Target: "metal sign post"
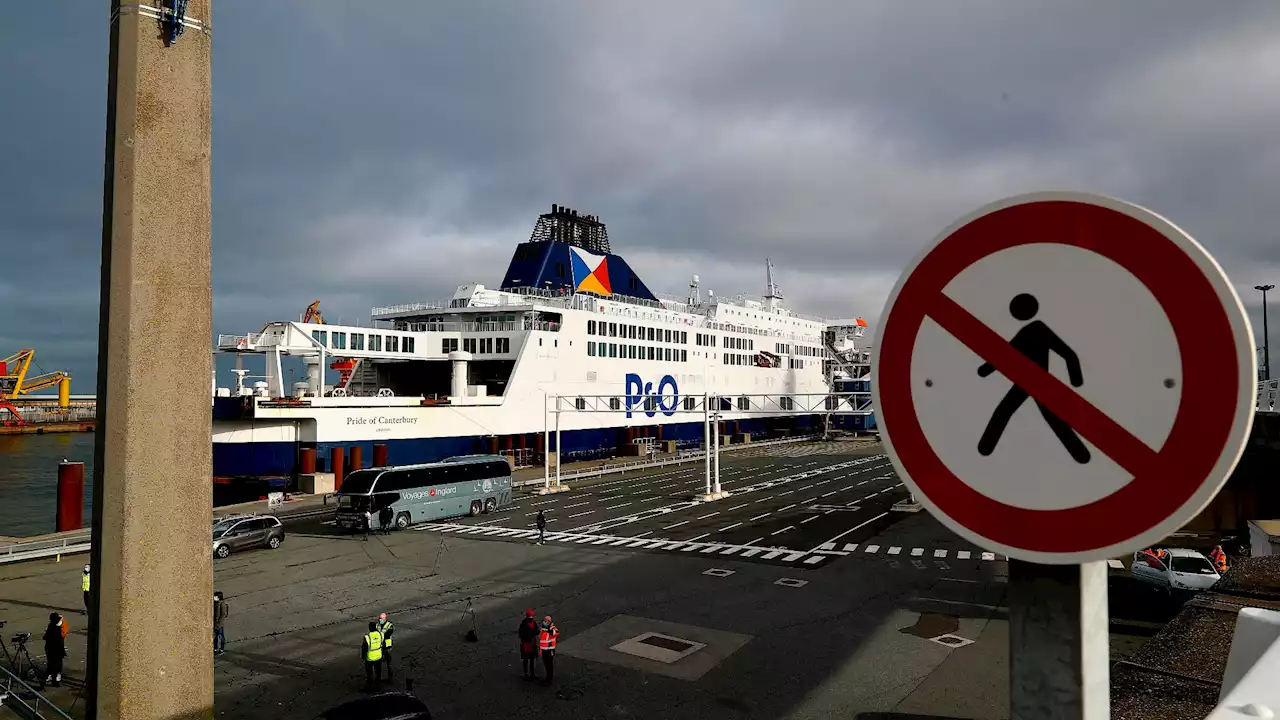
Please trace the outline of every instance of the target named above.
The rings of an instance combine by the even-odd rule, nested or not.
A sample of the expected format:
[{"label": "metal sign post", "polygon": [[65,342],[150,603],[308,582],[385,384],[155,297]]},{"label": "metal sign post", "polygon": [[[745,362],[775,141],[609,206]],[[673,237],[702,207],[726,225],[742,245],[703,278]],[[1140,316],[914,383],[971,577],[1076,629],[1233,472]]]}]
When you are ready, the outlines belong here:
[{"label": "metal sign post", "polygon": [[[1249,322],[1229,280],[1205,249],[1167,220],[1142,208],[1105,197],[1075,193],[1039,193],[1007,199],[982,208],[944,231],[903,273],[889,298],[876,341],[872,394],[886,451],[913,496],[945,526],[974,543],[1010,557],[1011,709],[1015,720],[1101,720],[1109,716],[1106,561],[1162,540],[1200,512],[1224,484],[1243,450],[1252,422],[1256,365]],[[955,422],[969,414],[977,422]]]}]

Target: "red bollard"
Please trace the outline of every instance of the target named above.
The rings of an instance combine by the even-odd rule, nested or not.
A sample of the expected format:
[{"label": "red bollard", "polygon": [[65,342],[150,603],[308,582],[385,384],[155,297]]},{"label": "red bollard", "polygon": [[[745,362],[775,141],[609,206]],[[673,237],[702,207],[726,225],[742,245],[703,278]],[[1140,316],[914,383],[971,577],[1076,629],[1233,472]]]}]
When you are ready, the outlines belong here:
[{"label": "red bollard", "polygon": [[81,462],[65,462],[59,463],[57,486],[56,532],[82,529],[83,525],[84,484],[85,464]]},{"label": "red bollard", "polygon": [[361,445],[351,446],[349,453],[347,471],[351,472],[362,469],[362,457],[363,449]]},{"label": "red bollard", "polygon": [[340,490],[345,474],[344,469],[344,449],[340,447],[334,447],[330,449],[330,470],[334,476],[334,488],[335,492]]},{"label": "red bollard", "polygon": [[373,447],[373,467],[384,467],[388,465],[387,454],[387,446],[384,444],[375,444]]},{"label": "red bollard", "polygon": [[316,470],[316,450],[313,448],[302,448],[300,452],[300,470],[301,474],[314,474]]}]

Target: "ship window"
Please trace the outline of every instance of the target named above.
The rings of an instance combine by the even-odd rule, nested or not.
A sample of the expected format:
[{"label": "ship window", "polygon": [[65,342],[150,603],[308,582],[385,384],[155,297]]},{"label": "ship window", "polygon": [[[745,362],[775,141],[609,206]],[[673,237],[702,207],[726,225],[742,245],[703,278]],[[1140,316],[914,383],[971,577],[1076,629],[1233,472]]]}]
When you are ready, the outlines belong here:
[{"label": "ship window", "polygon": [[510,338],[497,338],[497,353],[510,353]]},{"label": "ship window", "polygon": [[596,343],[593,341],[589,341],[587,345],[587,352],[589,356],[596,356]]},{"label": "ship window", "polygon": [[672,348],[665,348],[665,357],[666,361],[672,361]]},{"label": "ship window", "polygon": [[655,348],[651,346],[647,346],[647,360],[655,360]]},{"label": "ship window", "polygon": [[579,397],[575,399],[575,406],[577,410],[586,410],[586,403],[585,398]]},{"label": "ship window", "polygon": [[442,341],[442,353],[446,354],[458,350],[458,339],[454,338],[444,338]]},{"label": "ship window", "polygon": [[754,350],[754,340],[749,338],[748,343],[748,350]]},{"label": "ship window", "polygon": [[608,332],[610,337],[617,337],[617,323],[609,323]]},{"label": "ship window", "polygon": [[779,401],[781,409],[788,411],[794,410],[794,401],[792,397],[788,396],[783,396],[785,397],[781,397]]},{"label": "ship window", "polygon": [[327,331],[315,331],[318,332],[318,342],[322,345],[328,347],[328,335]]},{"label": "ship window", "polygon": [[333,334],[333,349],[346,349],[346,334],[344,333],[335,331]]},{"label": "ship window", "polygon": [[695,397],[685,397],[683,400],[684,408],[686,411],[690,411],[694,410],[696,401]]},{"label": "ship window", "polygon": [[476,353],[476,338],[463,338],[463,345],[464,351],[474,354]]},{"label": "ship window", "polygon": [[596,320],[588,320],[588,334],[591,335],[595,334],[596,328]]},{"label": "ship window", "polygon": [[609,405],[611,410],[619,410],[621,405],[620,399],[616,397],[610,397],[609,400]]},{"label": "ship window", "polygon": [[681,355],[681,362],[687,362],[687,350],[682,350],[680,351]]},{"label": "ship window", "polygon": [[745,397],[738,397],[738,410],[746,411],[750,409],[750,403],[749,398]]},{"label": "ship window", "polygon": [[637,339],[637,326],[631,325],[633,326],[629,326],[629,339]]},{"label": "ship window", "polygon": [[357,350],[364,350],[364,334],[360,333],[352,334],[352,349]]},{"label": "ship window", "polygon": [[655,341],[655,329],[652,327],[647,327],[647,341]]},{"label": "ship window", "polygon": [[386,338],[386,350],[389,352],[398,352],[398,336],[388,335]]},{"label": "ship window", "polygon": [[375,352],[380,352],[382,348],[382,335],[369,335],[369,350]]},{"label": "ship window", "polygon": [[613,343],[609,343],[609,356],[612,358],[617,357],[617,344]]}]

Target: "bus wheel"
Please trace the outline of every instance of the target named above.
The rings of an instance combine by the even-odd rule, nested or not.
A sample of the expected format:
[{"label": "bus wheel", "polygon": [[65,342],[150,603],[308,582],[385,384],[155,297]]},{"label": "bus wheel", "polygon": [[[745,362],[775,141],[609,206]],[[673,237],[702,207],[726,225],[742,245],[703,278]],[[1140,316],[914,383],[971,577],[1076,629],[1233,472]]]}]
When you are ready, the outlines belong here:
[{"label": "bus wheel", "polygon": [[482,506],[479,500],[472,502],[470,506],[469,515],[473,517],[480,515],[482,511]]},{"label": "bus wheel", "polygon": [[395,519],[395,527],[402,530],[408,528],[410,524],[410,515],[406,511],[397,515]]},{"label": "bus wheel", "polygon": [[485,499],[484,510],[485,514],[495,511],[497,507],[496,499],[492,498]]}]

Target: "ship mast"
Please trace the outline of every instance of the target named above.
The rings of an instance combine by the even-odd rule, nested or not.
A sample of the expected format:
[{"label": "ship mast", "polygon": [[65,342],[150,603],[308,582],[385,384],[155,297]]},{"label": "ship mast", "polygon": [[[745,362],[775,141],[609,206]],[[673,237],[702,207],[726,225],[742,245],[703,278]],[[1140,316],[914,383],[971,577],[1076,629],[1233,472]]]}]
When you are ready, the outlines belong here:
[{"label": "ship mast", "polygon": [[781,308],[783,296],[773,277],[773,265],[770,258],[766,258],[766,269],[767,289],[763,299],[765,307],[768,311],[773,311]]}]

